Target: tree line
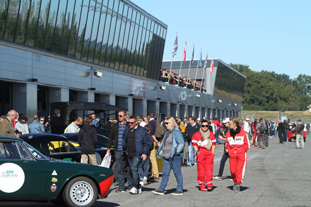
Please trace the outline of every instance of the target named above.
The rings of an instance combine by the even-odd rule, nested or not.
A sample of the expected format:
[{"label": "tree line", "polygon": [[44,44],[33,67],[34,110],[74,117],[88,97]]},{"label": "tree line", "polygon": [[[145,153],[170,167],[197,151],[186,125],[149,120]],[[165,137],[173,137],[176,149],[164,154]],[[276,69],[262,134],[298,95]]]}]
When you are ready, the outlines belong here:
[{"label": "tree line", "polygon": [[231,63],[230,66],[235,69],[239,72],[246,76],[246,81],[245,85],[242,105],[244,110],[253,110],[276,111],[303,111],[308,110],[307,106],[311,105],[311,76],[300,74],[296,79],[290,79],[289,75],[283,74],[278,74],[274,72],[269,72],[264,70],[257,72],[251,70],[248,65],[234,64]]}]

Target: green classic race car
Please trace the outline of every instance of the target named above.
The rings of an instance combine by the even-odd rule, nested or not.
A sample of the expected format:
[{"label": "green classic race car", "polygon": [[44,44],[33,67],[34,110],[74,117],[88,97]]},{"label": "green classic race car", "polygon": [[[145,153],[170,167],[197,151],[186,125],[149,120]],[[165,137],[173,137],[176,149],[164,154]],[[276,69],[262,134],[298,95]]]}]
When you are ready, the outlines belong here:
[{"label": "green classic race car", "polygon": [[23,200],[28,201],[48,201],[57,204],[65,204],[68,206],[82,207],[93,206],[97,199],[106,197],[108,193],[113,180],[113,170],[98,166],[76,163],[60,160],[50,158],[43,155],[37,150],[25,142],[18,138],[4,137],[0,137],[0,200],[5,201],[11,201],[9,200],[19,201]]}]

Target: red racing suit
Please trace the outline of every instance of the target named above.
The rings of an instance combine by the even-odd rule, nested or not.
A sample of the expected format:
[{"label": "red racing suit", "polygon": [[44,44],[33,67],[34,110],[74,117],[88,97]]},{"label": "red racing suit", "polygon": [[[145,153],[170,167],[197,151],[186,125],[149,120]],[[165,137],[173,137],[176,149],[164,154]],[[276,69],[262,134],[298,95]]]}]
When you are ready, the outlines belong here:
[{"label": "red racing suit", "polygon": [[229,130],[226,135],[227,136],[226,143],[226,148],[228,151],[229,156],[230,170],[232,178],[235,184],[241,185],[243,177],[244,177],[247,160],[246,152],[247,152],[250,146],[248,137],[247,136],[246,132],[242,129],[234,136],[231,135]]},{"label": "red racing suit", "polygon": [[[214,153],[212,153],[212,149],[208,150],[205,147],[208,141],[203,139],[202,135],[201,135],[200,131],[198,131],[193,135],[192,140],[192,145],[198,147],[197,164],[198,177],[197,178],[199,185],[204,183],[208,188],[212,188],[213,184],[213,173],[214,157]],[[212,142],[212,146],[216,146],[216,139],[213,133],[210,130],[210,134],[208,139]]]}]

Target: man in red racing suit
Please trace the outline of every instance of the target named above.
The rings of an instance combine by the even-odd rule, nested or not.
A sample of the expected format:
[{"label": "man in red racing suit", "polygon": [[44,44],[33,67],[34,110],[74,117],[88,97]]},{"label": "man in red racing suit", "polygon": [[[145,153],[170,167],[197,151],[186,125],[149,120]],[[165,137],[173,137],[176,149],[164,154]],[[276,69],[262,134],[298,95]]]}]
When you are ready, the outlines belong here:
[{"label": "man in red racing suit", "polygon": [[192,144],[197,155],[197,166],[198,176],[197,178],[200,188],[201,191],[212,191],[213,181],[213,174],[214,156],[216,140],[214,135],[213,132],[209,131],[208,128],[208,123],[205,119],[201,122],[201,126],[200,130],[195,133],[192,138]]},{"label": "man in red racing suit", "polygon": [[244,177],[247,160],[247,158],[246,153],[249,148],[249,140],[246,133],[240,126],[240,119],[236,118],[234,118],[229,121],[230,130],[227,132],[226,147],[227,151],[228,149],[231,176],[234,182],[234,186],[233,189],[235,192],[239,192],[243,177]]}]

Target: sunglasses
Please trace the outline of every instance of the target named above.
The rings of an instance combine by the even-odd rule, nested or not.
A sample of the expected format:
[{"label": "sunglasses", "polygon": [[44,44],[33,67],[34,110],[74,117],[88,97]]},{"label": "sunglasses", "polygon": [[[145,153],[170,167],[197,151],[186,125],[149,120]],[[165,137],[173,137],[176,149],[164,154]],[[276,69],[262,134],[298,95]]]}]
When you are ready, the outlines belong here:
[{"label": "sunglasses", "polygon": [[129,124],[133,124],[137,122],[128,122]]},{"label": "sunglasses", "polygon": [[208,125],[201,125],[201,127],[208,127]]},{"label": "sunglasses", "polygon": [[39,121],[43,121],[45,120],[41,120]]},{"label": "sunglasses", "polygon": [[163,123],[166,125],[170,123],[168,122]]},{"label": "sunglasses", "polygon": [[118,115],[119,117],[123,117],[123,115]]}]

